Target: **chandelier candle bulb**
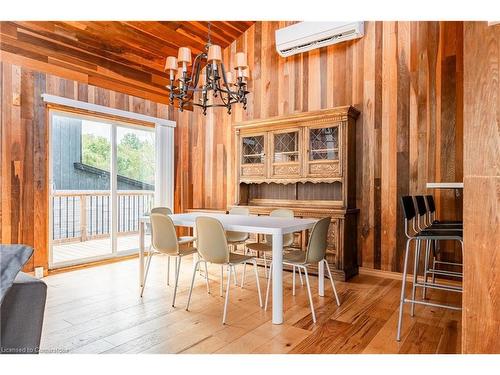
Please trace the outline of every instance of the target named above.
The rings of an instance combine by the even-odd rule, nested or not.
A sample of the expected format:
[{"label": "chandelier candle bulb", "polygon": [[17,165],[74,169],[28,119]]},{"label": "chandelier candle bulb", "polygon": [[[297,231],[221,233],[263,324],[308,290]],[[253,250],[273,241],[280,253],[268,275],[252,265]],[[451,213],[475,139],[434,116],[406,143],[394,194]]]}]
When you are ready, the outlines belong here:
[{"label": "chandelier candle bulb", "polygon": [[222,60],[222,51],[220,46],[216,45],[211,45],[208,50],[208,54],[207,61],[210,62],[218,62]]},{"label": "chandelier candle bulb", "polygon": [[231,72],[226,72],[226,78],[228,86],[232,84],[233,82],[233,76]]},{"label": "chandelier candle bulb", "polygon": [[241,69],[239,68],[243,69],[247,68],[247,56],[245,52],[238,52],[237,54],[236,52],[235,58],[236,62],[235,63],[236,68]]},{"label": "chandelier candle bulb", "polygon": [[186,47],[180,47],[178,53],[178,60],[179,64],[182,63],[184,68],[184,62],[186,66],[191,64],[191,52],[190,48]]},{"label": "chandelier candle bulb", "polygon": [[165,71],[169,72],[173,72],[172,71],[175,73],[177,71],[178,65],[176,57],[172,56],[168,56],[170,57],[167,57],[165,65]]}]

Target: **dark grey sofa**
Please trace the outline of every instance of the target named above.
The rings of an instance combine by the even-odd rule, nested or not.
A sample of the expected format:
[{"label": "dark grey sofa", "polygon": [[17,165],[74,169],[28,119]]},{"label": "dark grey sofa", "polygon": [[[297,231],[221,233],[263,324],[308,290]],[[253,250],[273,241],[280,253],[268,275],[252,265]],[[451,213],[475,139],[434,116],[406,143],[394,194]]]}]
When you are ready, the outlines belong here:
[{"label": "dark grey sofa", "polygon": [[39,348],[41,336],[47,291],[47,286],[44,282],[25,273],[19,271],[26,261],[32,255],[32,248],[22,245],[0,245],[0,287],[1,291],[0,306],[0,354],[34,354],[39,352]]}]

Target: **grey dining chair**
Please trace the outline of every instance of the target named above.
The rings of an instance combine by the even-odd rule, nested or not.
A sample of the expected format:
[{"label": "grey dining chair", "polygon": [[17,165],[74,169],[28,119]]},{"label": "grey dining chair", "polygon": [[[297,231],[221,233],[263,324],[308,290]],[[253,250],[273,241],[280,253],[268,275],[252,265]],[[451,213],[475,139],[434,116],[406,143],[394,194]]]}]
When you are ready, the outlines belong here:
[{"label": "grey dining chair", "polygon": [[[194,283],[198,267],[200,263],[205,263],[205,273],[207,262],[223,266],[227,266],[227,284],[223,314],[222,323],[225,324],[226,320],[230,286],[231,282],[231,275],[234,270],[236,265],[248,263],[253,263],[258,293],[259,304],[262,308],[262,300],[257,269],[257,263],[255,257],[230,252],[227,239],[226,234],[222,225],[217,219],[209,217],[199,217],[196,219],[197,239],[197,249],[200,257],[196,263],[193,273],[186,310],[189,309],[190,302]],[[221,289],[223,287],[221,282]]]},{"label": "grey dining chair", "polygon": [[[319,262],[323,262],[327,271],[331,284],[337,305],[340,306],[340,303],[329,265],[325,257],[327,246],[327,239],[328,229],[331,221],[331,217],[325,217],[315,223],[310,235],[307,249],[305,252],[300,250],[292,251],[285,253],[283,257],[283,264],[296,267],[304,271],[306,282],[311,312],[312,314],[313,322],[316,323],[316,319],[311,292],[307,267],[313,264],[318,264]],[[272,263],[271,263],[267,285],[265,305],[265,311],[267,308],[271,280],[272,278]],[[295,276],[293,279],[293,295],[295,295]]]}]

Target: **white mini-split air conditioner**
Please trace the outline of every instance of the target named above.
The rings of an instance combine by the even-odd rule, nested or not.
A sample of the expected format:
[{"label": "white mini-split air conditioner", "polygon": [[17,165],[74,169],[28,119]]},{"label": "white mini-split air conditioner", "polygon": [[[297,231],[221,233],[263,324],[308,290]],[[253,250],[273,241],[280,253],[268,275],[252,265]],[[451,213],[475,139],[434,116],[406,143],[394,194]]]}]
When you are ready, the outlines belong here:
[{"label": "white mini-split air conditioner", "polygon": [[284,28],[276,30],[275,34],[277,51],[281,56],[285,57],[330,45],[362,37],[364,34],[364,22],[301,22]]}]

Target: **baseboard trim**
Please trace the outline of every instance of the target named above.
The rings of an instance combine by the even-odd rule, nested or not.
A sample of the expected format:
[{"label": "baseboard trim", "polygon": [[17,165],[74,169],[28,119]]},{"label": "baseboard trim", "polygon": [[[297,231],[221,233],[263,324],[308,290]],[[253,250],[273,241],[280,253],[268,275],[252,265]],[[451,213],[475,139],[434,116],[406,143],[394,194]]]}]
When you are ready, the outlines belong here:
[{"label": "baseboard trim", "polygon": [[[384,270],[375,269],[364,267],[359,267],[359,274],[364,275],[377,277],[398,280],[402,280],[402,273]],[[436,277],[437,280],[439,280],[439,283],[444,284],[458,286],[462,285],[462,283],[458,281],[454,280],[444,279]],[[411,282],[413,277],[410,273],[405,280]],[[423,276],[418,276],[418,281],[423,281]]]}]

